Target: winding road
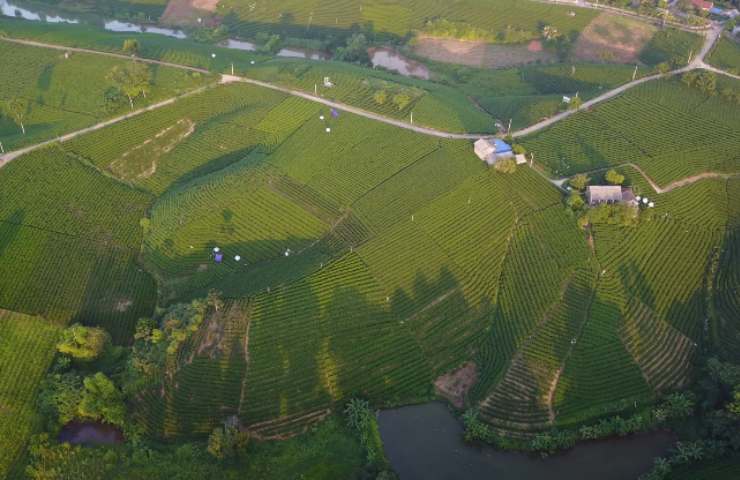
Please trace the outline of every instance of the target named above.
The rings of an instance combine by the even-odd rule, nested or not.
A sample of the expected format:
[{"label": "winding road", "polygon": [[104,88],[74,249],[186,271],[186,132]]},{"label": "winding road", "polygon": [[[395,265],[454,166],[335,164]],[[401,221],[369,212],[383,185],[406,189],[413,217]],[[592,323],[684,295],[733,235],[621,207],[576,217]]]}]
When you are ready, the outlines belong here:
[{"label": "winding road", "polygon": [[[740,76],[729,73],[705,63],[704,59],[722,33],[723,25],[715,24],[705,33],[705,40],[700,51],[687,66],[667,73],[648,76],[627,83],[585,102],[577,109],[565,111],[523,129],[511,133],[514,138],[522,137],[544,129],[579,112],[615,97],[628,90],[644,83],[666,77],[680,74],[696,69],[704,69],[740,80]],[[473,140],[483,137],[492,138],[495,134],[460,133],[448,132],[428,127],[419,126],[408,122],[387,117],[364,109],[328,99],[302,91],[242,76],[222,75],[219,84],[239,82],[270,89],[318,103],[376,121],[422,134],[441,138],[452,139]],[[199,93],[213,86],[208,85],[169,99],[55,138],[0,155],[0,168],[24,154],[57,142],[63,142],[136,116],[171,104],[181,98]],[[69,47],[41,42],[5,37],[0,37],[0,41],[64,51],[107,56],[115,58],[132,59],[126,55],[81,48]],[[212,73],[205,69],[174,63],[137,57],[137,61],[207,74]],[[678,187],[669,186],[662,189],[649,178],[639,168],[635,167],[659,193]],[[560,189],[563,184],[563,179],[552,179],[539,172]],[[724,175],[708,172],[695,177],[705,178]]]}]

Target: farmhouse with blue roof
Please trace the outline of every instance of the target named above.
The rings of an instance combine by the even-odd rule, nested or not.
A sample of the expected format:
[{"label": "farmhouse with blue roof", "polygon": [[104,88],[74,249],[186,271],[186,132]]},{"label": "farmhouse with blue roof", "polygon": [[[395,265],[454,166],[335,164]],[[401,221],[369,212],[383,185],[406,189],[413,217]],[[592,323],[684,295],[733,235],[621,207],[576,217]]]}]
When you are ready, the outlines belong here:
[{"label": "farmhouse with blue roof", "polygon": [[499,139],[485,138],[481,138],[474,143],[474,151],[478,157],[489,165],[493,165],[500,159],[513,157],[512,147],[505,142]]}]

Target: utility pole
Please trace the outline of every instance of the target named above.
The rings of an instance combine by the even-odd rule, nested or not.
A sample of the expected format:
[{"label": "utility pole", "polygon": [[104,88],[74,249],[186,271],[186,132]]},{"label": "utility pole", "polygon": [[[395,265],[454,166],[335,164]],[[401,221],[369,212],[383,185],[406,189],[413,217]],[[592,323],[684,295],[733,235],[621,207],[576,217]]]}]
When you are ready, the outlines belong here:
[{"label": "utility pole", "polygon": [[318,96],[317,88],[317,84],[315,82],[314,95],[317,96]]},{"label": "utility pole", "polygon": [[2,143],[0,140],[0,153],[4,154],[5,152],[4,153],[4,148]]},{"label": "utility pole", "polygon": [[635,80],[638,68],[638,66],[636,63],[632,78],[632,82],[633,81]]},{"label": "utility pole", "polygon": [[232,61],[231,66],[231,75],[234,76],[234,65]]},{"label": "utility pole", "polygon": [[410,116],[410,122],[413,126],[413,111],[411,111]]},{"label": "utility pole", "polygon": [[507,134],[510,133],[511,129],[512,122],[512,118],[510,118],[507,131]]},{"label": "utility pole", "polygon": [[693,54],[693,48],[690,52],[688,59],[688,64],[690,64],[692,60]]}]

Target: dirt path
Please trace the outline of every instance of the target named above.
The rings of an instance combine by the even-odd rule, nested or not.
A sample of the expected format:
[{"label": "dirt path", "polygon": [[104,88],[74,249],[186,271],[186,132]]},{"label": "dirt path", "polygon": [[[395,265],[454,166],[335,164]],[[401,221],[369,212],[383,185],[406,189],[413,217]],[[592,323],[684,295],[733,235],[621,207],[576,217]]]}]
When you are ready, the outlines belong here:
[{"label": "dirt path", "polygon": [[219,84],[219,83],[208,84],[180,95],[130,112],[126,114],[103,121],[86,128],[72,132],[32,145],[0,155],[0,169],[4,166],[19,157],[25,154],[52,144],[65,142],[85,134],[90,133],[142,114],[151,111],[170,105],[179,100],[202,92]]},{"label": "dirt path", "polygon": [[[674,181],[663,187],[657,184],[651,177],[646,174],[644,170],[635,164],[630,162],[624,163],[581,172],[586,175],[594,173],[601,172],[611,169],[623,167],[630,167],[636,170],[645,180],[657,194],[666,193],[676,189],[690,185],[704,179],[716,178],[727,179],[740,176],[740,173],[732,173],[704,172],[687,177]],[[550,182],[561,188],[567,182],[570,177],[558,179],[549,179]]]}]

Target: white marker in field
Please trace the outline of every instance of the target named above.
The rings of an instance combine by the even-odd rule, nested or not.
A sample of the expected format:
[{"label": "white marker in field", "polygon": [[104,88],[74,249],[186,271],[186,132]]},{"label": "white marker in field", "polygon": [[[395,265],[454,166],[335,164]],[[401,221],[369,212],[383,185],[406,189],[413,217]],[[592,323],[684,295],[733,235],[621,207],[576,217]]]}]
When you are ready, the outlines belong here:
[{"label": "white marker in field", "polygon": [[241,260],[241,257],[238,255],[237,254],[234,258],[235,261],[238,262]]},{"label": "white marker in field", "polygon": [[213,54],[212,52],[211,57],[215,59],[216,58],[216,54],[214,52]]},{"label": "white marker in field", "polygon": [[328,127],[324,130],[328,133],[332,132],[331,131],[331,128]]}]

